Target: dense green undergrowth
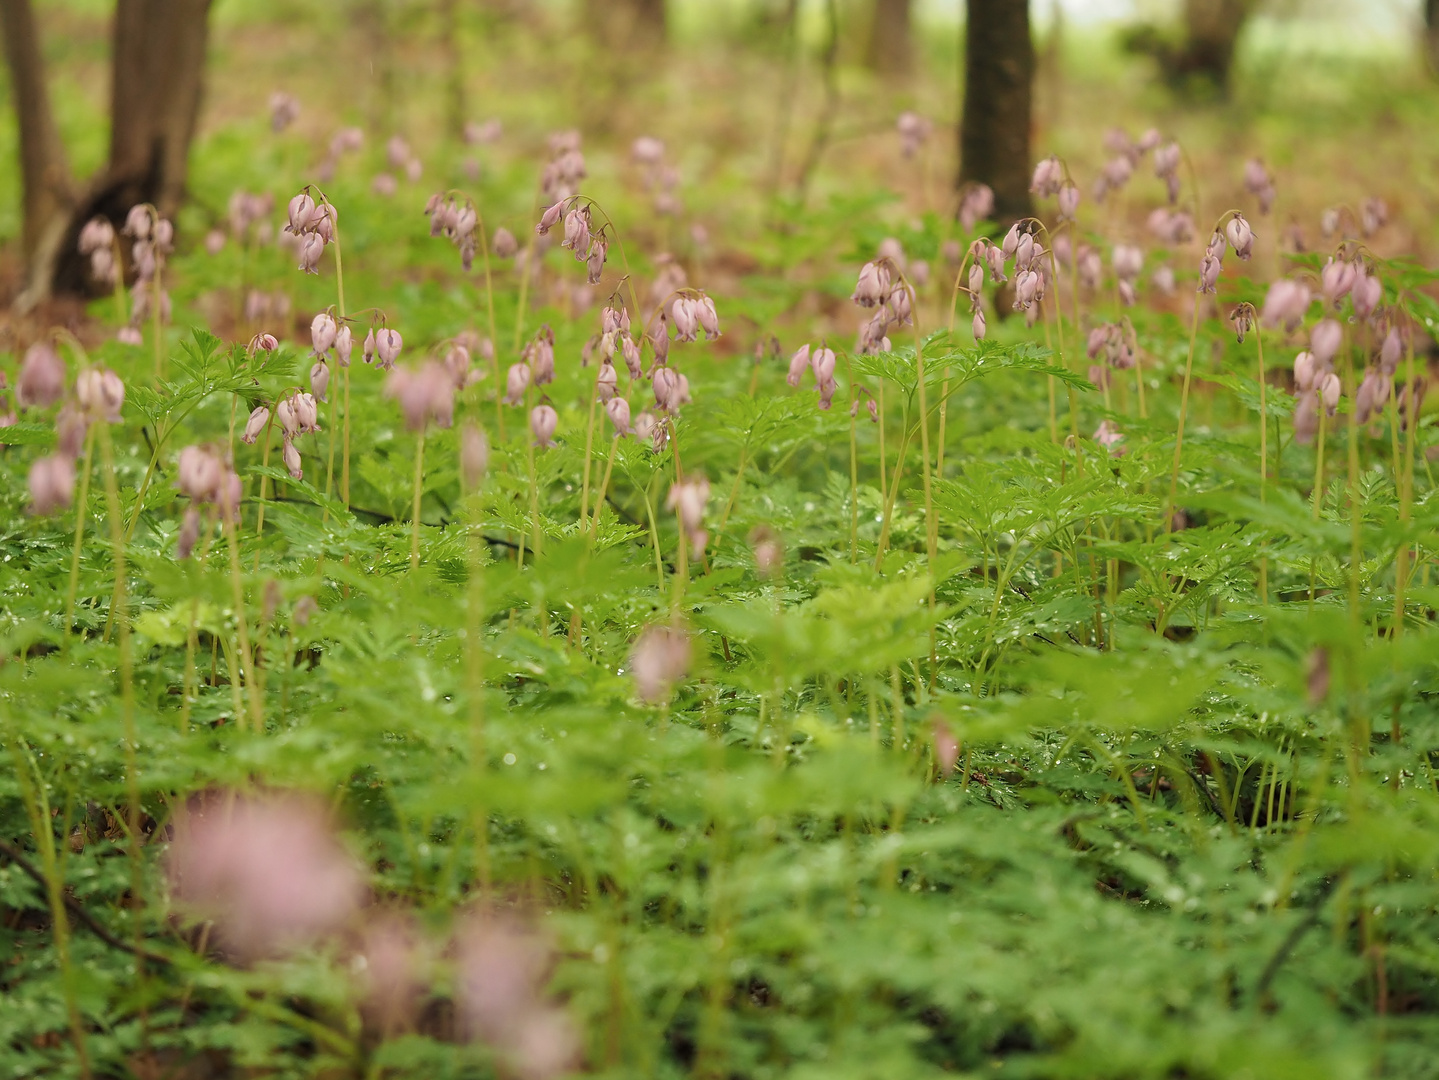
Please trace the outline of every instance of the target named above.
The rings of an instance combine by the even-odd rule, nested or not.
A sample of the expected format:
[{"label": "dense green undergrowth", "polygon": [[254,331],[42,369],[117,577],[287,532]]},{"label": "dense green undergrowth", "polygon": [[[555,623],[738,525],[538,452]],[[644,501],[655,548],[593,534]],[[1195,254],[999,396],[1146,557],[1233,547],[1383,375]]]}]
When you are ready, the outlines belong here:
[{"label": "dense green undergrowth", "polygon": [[[1391,324],[1407,334],[1399,385],[1427,369],[1430,271],[1373,255],[1348,214],[1331,243],[1381,279],[1383,323],[1358,319],[1343,301],[1342,401],[1320,442],[1294,440],[1291,366],[1308,328],[1232,331],[1231,312],[1262,302],[1277,270],[1316,283],[1324,258],[1279,254],[1279,225],[1247,208],[1261,241],[1189,315],[1206,236],[1146,256],[1179,272],[1173,297],[1143,279],[1137,307],[1117,306],[1105,209],[1084,202],[1075,235],[1104,253],[1103,286],[1073,291],[1065,269],[1032,328],[985,282],[988,338],[949,328],[956,272],[945,243],[973,239],[944,213],[916,214],[894,233],[916,286],[916,319],[875,356],[852,350],[854,276],[894,227],[887,195],[787,209],[772,227],[711,240],[656,218],[630,165],[579,186],[615,214],[608,268],[591,294],[578,264],[554,248],[524,290],[512,259],[466,273],[420,212],[436,180],[377,196],[360,162],[346,158],[325,190],[340,214],[346,298],[358,341],[378,315],[404,335],[401,367],[444,356],[458,334],[492,338],[498,355],[457,398],[455,426],[413,433],[372,366],[334,372],[318,433],[298,436],[304,479],[282,469],[278,431],[251,447],[236,438],[251,410],[307,384],[309,319],[338,302],[333,254],[308,278],[272,242],[200,247],[200,211],[165,273],[177,310],[159,351],[114,342],[112,300],[95,301],[101,344],[58,341],[70,374],[104,363],[128,385],[121,422],[92,424],[73,510],[32,515],[27,472],[55,443],[54,409],[25,411],[2,438],[0,768],[0,1076],[451,1076],[552,1074],[510,1031],[465,1031],[466,926],[545,943],[532,977],[560,1062],[607,1076],[1433,1077],[1439,1033],[1439,652],[1432,416],[1399,428],[1397,398],[1353,425],[1352,391]],[[314,796],[363,879],[363,901],[334,932],[247,954],[220,904],[186,904],[170,852],[198,808],[261,806],[285,791]],[[666,441],[620,438],[594,401],[601,308],[613,296],[642,328],[678,266],[717,303],[722,337],[668,346],[691,391]],[[469,183],[458,150],[427,165],[471,192],[486,224],[532,243],[537,157],[496,154]],[[175,550],[191,500],[176,491],[179,451],[198,443],[232,456],[244,493],[233,534],[211,513],[189,559]],[[198,175],[264,176],[281,205],[298,187],[273,182],[305,150],[241,130],[212,138]],[[415,992],[393,1016],[376,1011],[374,928],[407,918]],[[833,408],[785,382],[788,356],[824,337],[839,352]],[[555,334],[555,380],[504,406],[505,371],[546,324]],[[1092,328],[1127,318],[1140,366],[1092,373],[1083,351]],[[708,479],[702,547],[665,502],[674,483]],[[482,483],[462,461],[465,425],[483,425],[491,449]],[[557,411],[556,446],[533,446],[527,417],[542,395]],[[251,289],[288,297],[290,316],[237,318]],[[618,360],[620,390],[638,417],[654,393]],[[653,683],[655,627],[688,641]],[[1140,170],[1129,198],[1158,206],[1163,191]],[[277,801],[304,832],[315,804]],[[245,347],[260,330],[281,335],[274,353]]]}]

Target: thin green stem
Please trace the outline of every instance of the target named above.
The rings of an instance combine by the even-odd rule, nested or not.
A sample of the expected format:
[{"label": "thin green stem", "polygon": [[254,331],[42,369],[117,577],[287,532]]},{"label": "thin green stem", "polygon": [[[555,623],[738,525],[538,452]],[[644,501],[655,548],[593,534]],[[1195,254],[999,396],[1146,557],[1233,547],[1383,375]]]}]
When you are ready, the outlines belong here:
[{"label": "thin green stem", "polygon": [[92,469],[96,424],[91,424],[86,434],[79,491],[74,503],[76,518],[75,531],[63,626],[66,645],[73,635],[74,613],[78,588],[79,568],[88,509],[89,488]]},{"label": "thin green stem", "polygon": [[426,428],[423,424],[418,434],[413,485],[412,528],[410,559],[410,571],[417,569],[419,561],[419,542],[421,518],[421,503],[423,491],[423,466],[426,435]]}]

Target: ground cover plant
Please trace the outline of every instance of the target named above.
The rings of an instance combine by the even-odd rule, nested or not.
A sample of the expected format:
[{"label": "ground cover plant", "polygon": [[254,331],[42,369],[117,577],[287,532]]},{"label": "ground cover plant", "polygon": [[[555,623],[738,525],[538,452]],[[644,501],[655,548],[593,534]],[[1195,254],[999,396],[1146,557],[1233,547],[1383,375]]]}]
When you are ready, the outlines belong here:
[{"label": "ground cover plant", "polygon": [[4,374],[0,588],[0,1076],[74,1076],[1337,1077],[1434,1075],[1439,1028],[1439,662],[1432,325],[1439,316],[1420,214],[1384,190],[1316,182],[1300,133],[1275,161],[1152,121],[1057,130],[1033,174],[1034,218],[1001,219],[983,186],[939,190],[940,136],[926,114],[887,108],[862,168],[833,160],[764,201],[747,179],[742,212],[723,220],[726,175],[687,180],[684,125],[581,134],[514,110],[450,143],[351,127],[341,106],[304,126],[303,102],[251,86],[196,150],[196,202],[175,225],[148,206],[78,237],[98,295],[81,318],[15,322]]}]

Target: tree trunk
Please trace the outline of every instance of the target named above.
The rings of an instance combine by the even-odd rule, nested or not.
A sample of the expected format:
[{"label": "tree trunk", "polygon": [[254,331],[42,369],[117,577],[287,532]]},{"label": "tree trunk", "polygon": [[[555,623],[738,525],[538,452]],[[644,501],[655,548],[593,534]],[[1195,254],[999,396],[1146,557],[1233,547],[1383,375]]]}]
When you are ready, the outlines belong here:
[{"label": "tree trunk", "polygon": [[111,138],[108,164],[92,181],[66,225],[58,251],[51,283],[55,292],[85,293],[89,286],[87,266],[75,249],[80,228],[90,218],[101,214],[120,226],[131,206],[151,202],[163,215],[172,216],[184,197],[190,147],[199,114],[211,0],[118,0],[113,34],[112,65]]},{"label": "tree trunk", "polygon": [[636,45],[651,46],[661,44],[666,36],[666,0],[585,0],[584,19],[586,30],[598,44],[607,49],[626,49]]},{"label": "tree trunk", "polygon": [[1424,0],[1424,54],[1431,74],[1439,75],[1439,0]]},{"label": "tree trunk", "polygon": [[866,48],[866,65],[878,74],[891,76],[904,75],[910,71],[913,53],[912,34],[912,0],[874,0],[873,16]]},{"label": "tree trunk", "polygon": [[967,0],[967,22],[965,33],[964,97],[960,133],[961,159],[959,181],[987,183],[994,191],[996,216],[1000,221],[1028,216],[1031,211],[1029,188],[1032,90],[1035,56],[1030,33],[1028,3],[1023,0]]},{"label": "tree trunk", "polygon": [[[22,254],[28,270],[35,267],[38,254],[56,250],[74,199],[71,175],[49,100],[38,30],[29,0],[0,0],[0,31],[3,35],[6,61],[17,118],[23,195]],[[53,253],[44,268],[53,264]]]},{"label": "tree trunk", "polygon": [[1252,6],[1252,0],[1185,0],[1184,15],[1186,38],[1183,53],[1178,57],[1174,73],[1180,75],[1196,75],[1210,80],[1222,90],[1227,87],[1239,34]]}]

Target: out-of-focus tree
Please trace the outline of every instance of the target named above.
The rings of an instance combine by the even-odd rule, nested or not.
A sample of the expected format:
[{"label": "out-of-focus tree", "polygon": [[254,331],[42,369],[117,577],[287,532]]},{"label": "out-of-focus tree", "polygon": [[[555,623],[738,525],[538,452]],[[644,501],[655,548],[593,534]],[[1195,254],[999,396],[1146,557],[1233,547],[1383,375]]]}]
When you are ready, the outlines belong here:
[{"label": "out-of-focus tree", "polygon": [[1425,58],[1432,74],[1439,76],[1439,0],[1424,0],[1423,10],[1424,20],[1424,30],[1423,41]]},{"label": "out-of-focus tree", "polygon": [[874,0],[865,57],[867,66],[878,73],[891,76],[903,74],[910,69],[913,53],[911,0]]},{"label": "out-of-focus tree", "polygon": [[87,183],[79,184],[71,173],[49,100],[39,29],[30,0],[0,0],[0,20],[19,131],[23,202],[22,252],[26,265],[26,284],[19,303],[29,307],[56,292],[85,292],[87,280],[85,264],[74,250],[80,227],[93,216],[104,215],[119,225],[132,206],[149,201],[165,215],[173,215],[185,192],[189,150],[198,117],[208,33],[209,0],[117,0],[112,37],[111,130],[108,161]]},{"label": "out-of-focus tree", "polygon": [[626,49],[637,45],[652,46],[664,41],[667,29],[666,0],[584,0],[583,16],[585,28],[598,44],[605,48]]},{"label": "out-of-focus tree", "polygon": [[1256,6],[1256,0],[1184,0],[1182,12],[1182,37],[1176,42],[1160,28],[1152,25],[1141,25],[1130,30],[1124,42],[1130,51],[1151,55],[1155,58],[1166,81],[1179,86],[1198,84],[1227,94],[1236,49],[1242,30]]},{"label": "out-of-focus tree", "polygon": [[964,34],[963,104],[960,127],[960,184],[975,182],[988,184],[994,190],[996,215],[1001,219],[1018,218],[1030,214],[1030,145],[1035,55],[1030,31],[1029,4],[1023,0],[967,0],[967,19]]}]

